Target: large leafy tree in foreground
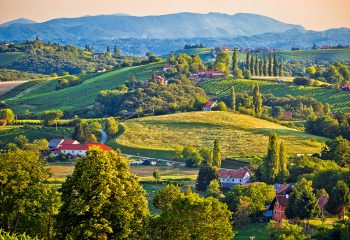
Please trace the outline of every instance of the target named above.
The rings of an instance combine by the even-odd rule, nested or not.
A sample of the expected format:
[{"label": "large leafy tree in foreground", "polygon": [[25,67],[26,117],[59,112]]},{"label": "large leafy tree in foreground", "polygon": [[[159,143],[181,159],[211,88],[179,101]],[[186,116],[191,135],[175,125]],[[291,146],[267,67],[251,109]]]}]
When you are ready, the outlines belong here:
[{"label": "large leafy tree in foreground", "polygon": [[58,193],[47,184],[47,180],[49,172],[44,163],[39,158],[39,154],[34,151],[29,151],[15,150],[0,155],[0,229],[13,233],[21,233],[25,232],[31,236],[39,236],[43,238],[51,239],[53,234],[54,217],[57,213],[60,203]]},{"label": "large leafy tree in foreground", "polygon": [[151,221],[150,232],[150,239],[160,239],[175,240],[182,239],[184,240],[197,239],[210,240],[208,239],[226,240],[231,239],[234,235],[230,221],[231,216],[230,212],[227,208],[226,204],[220,202],[212,197],[206,198],[201,197],[189,191],[185,194],[182,193],[170,201],[169,201],[167,205],[163,205],[162,211],[159,216],[154,217]]},{"label": "large leafy tree in foreground", "polygon": [[61,239],[139,239],[142,234],[143,224],[145,219],[149,213],[145,192],[139,184],[136,176],[130,173],[128,163],[124,157],[113,152],[107,152],[97,149],[93,149],[87,153],[87,156],[78,160],[72,175],[68,177],[62,188],[62,198],[63,204],[58,219],[58,231]]}]

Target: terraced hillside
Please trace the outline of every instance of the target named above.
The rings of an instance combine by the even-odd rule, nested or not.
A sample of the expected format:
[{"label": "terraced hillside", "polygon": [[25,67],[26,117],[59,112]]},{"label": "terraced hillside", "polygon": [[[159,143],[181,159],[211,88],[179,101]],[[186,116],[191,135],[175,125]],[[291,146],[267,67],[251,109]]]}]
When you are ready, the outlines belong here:
[{"label": "terraced hillside", "polygon": [[154,152],[163,156],[167,156],[161,151],[169,153],[174,151],[177,147],[191,145],[198,147],[206,146],[211,147],[215,139],[220,139],[224,157],[237,156],[243,153],[262,155],[266,153],[268,141],[268,137],[271,132],[276,132],[285,143],[289,154],[304,153],[314,153],[320,151],[326,138],[319,137],[312,135],[263,120],[246,115],[226,112],[192,112],[188,113],[184,113],[136,119],[123,123],[124,131],[116,140],[114,147],[120,147],[124,153],[137,154],[148,156],[153,155]]},{"label": "terraced hillside", "polygon": [[[8,94],[9,98],[4,101],[17,112],[22,113],[28,110],[34,113],[39,113],[45,110],[53,109],[68,110],[75,110],[87,107],[92,106],[99,91],[107,89],[114,89],[129,79],[131,74],[135,74],[138,79],[149,78],[153,71],[159,71],[162,67],[162,63],[156,63],[143,66],[125,68],[109,72],[86,80],[81,84],[74,86],[65,88],[60,90],[55,90],[58,84],[58,80],[47,81],[43,81],[24,89],[22,92],[16,92],[16,96],[10,92]],[[13,89],[16,91],[19,89]]]},{"label": "terraced hillside", "polygon": [[283,97],[287,94],[294,96],[300,96],[311,97],[322,103],[329,103],[333,111],[340,112],[350,112],[350,92],[326,88],[316,87],[309,87],[289,85],[285,83],[278,83],[274,81],[252,80],[237,80],[230,78],[225,79],[216,79],[203,82],[198,84],[212,97],[217,98],[224,97],[229,95],[231,86],[235,86],[236,92],[239,92],[251,90],[253,85],[258,82],[260,86],[260,91],[265,94],[271,93],[272,94],[279,97]]}]

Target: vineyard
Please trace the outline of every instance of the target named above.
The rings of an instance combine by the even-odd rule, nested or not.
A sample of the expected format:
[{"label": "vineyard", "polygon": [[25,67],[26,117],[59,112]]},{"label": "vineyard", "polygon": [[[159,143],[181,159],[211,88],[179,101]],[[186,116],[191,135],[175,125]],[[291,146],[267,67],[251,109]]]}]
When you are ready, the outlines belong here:
[{"label": "vineyard", "polygon": [[278,97],[282,97],[288,94],[295,96],[303,96],[313,98],[320,102],[324,103],[329,103],[333,111],[340,112],[350,112],[350,91],[342,91],[334,89],[317,87],[309,87],[289,85],[284,83],[278,83],[273,81],[253,80],[238,80],[230,78],[225,78],[223,79],[219,79],[211,80],[199,83],[198,86],[204,89],[208,95],[209,95],[213,98],[220,98],[228,96],[230,92],[231,87],[235,85],[236,93],[244,91],[249,91],[255,83],[259,83],[260,91],[264,94],[272,94]]}]

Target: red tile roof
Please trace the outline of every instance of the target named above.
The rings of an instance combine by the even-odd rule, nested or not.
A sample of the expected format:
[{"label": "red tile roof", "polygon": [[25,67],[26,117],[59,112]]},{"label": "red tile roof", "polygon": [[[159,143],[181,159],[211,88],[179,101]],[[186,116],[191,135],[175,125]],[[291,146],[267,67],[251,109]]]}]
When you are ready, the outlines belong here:
[{"label": "red tile roof", "polygon": [[111,148],[110,147],[100,143],[90,143],[92,144],[87,144],[87,145],[89,149],[93,147],[98,147],[102,149],[103,150],[107,151],[111,151],[113,149]]},{"label": "red tile roof", "polygon": [[277,203],[283,206],[287,206],[288,204],[288,202],[290,197],[287,193],[286,195],[277,195],[276,198],[276,202],[279,202]]},{"label": "red tile roof", "polygon": [[241,168],[237,170],[231,169],[220,169],[219,172],[218,172],[221,178],[244,178],[244,177],[249,171],[245,168]]},{"label": "red tile roof", "polygon": [[209,101],[202,107],[204,108],[208,108],[213,106],[216,102],[217,101]]}]

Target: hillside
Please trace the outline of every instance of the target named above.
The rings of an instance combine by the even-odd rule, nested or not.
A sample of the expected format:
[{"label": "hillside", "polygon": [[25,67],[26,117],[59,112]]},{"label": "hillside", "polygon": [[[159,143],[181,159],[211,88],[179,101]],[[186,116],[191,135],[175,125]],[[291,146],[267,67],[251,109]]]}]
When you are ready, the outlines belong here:
[{"label": "hillside", "polygon": [[243,153],[251,154],[265,154],[267,147],[268,137],[271,132],[277,132],[280,139],[284,141],[287,147],[289,154],[320,152],[323,143],[326,139],[292,129],[273,123],[246,115],[224,112],[193,112],[189,113],[184,113],[136,119],[123,123],[124,131],[116,140],[115,146],[121,148],[125,153],[136,154],[143,154],[152,155],[155,151],[159,156],[169,157],[176,147],[191,145],[198,147],[206,146],[211,147],[215,139],[220,139],[224,157],[237,156]]},{"label": "hillside", "polygon": [[330,103],[332,111],[337,112],[350,112],[350,91],[344,91],[327,88],[317,87],[309,87],[290,85],[283,83],[278,83],[275,81],[251,80],[236,80],[231,78],[219,79],[211,80],[200,83],[199,82],[199,86],[205,90],[207,94],[214,98],[223,98],[229,96],[230,90],[232,86],[235,86],[236,92],[249,91],[255,83],[259,83],[260,91],[264,94],[268,94],[270,93],[278,97],[282,97],[288,94],[295,96],[300,96],[311,97],[322,103]]},{"label": "hillside", "polygon": [[138,79],[150,77],[153,71],[159,71],[162,67],[162,63],[158,63],[135,67],[130,67],[112,71],[84,80],[81,84],[58,90],[56,88],[58,84],[58,80],[46,81],[42,81],[34,85],[30,85],[21,92],[14,96],[11,96],[11,92],[7,93],[12,97],[4,101],[19,114],[29,110],[34,113],[39,113],[45,110],[52,109],[59,109],[64,111],[75,110],[80,110],[84,108],[92,106],[99,91],[109,89],[114,89],[129,79],[131,74],[135,74]]}]

